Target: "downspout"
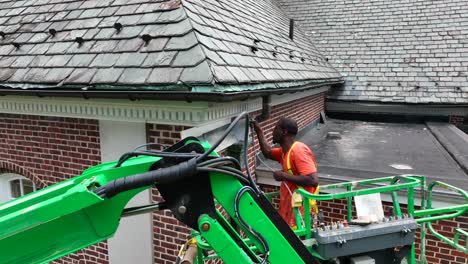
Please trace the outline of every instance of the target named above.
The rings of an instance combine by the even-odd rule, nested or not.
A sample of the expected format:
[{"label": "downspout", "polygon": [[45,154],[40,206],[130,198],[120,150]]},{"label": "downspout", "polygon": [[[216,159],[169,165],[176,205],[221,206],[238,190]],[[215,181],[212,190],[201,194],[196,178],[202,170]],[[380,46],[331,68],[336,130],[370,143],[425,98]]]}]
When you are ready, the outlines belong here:
[{"label": "downspout", "polygon": [[255,120],[259,122],[262,122],[268,119],[269,119],[271,112],[271,95],[266,95],[262,96],[262,109],[261,114],[255,117]]}]

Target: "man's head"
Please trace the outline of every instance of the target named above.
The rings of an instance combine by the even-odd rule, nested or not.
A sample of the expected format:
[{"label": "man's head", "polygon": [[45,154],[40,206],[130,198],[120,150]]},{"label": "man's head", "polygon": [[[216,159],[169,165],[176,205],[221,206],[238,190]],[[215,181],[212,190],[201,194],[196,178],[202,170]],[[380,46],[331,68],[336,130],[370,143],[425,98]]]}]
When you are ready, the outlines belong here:
[{"label": "man's head", "polygon": [[273,130],[273,143],[282,143],[285,138],[290,137],[294,138],[296,135],[298,131],[298,127],[296,121],[290,118],[281,118],[277,123]]}]

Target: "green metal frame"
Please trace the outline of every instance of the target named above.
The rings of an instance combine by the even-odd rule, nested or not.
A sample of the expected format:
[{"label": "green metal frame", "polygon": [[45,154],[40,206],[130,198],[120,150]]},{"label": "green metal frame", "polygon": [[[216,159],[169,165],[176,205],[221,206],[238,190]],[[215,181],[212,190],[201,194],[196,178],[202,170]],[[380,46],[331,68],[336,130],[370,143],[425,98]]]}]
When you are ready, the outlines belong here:
[{"label": "green metal frame", "polygon": [[[378,193],[390,193],[395,211],[395,215],[401,217],[402,215],[397,191],[407,190],[407,208],[408,214],[414,216],[417,223],[421,224],[421,253],[418,263],[427,264],[425,247],[426,227],[436,238],[465,253],[468,253],[468,232],[458,228],[455,229],[454,238],[451,239],[437,232],[432,226],[432,222],[440,220],[452,219],[465,214],[468,209],[468,193],[461,189],[445,183],[437,181],[430,183],[426,188],[426,177],[417,175],[403,175],[401,176],[389,177],[374,179],[341,183],[326,185],[321,187],[321,191],[336,189],[345,189],[346,191],[334,193],[316,194],[312,194],[302,189],[298,189],[295,191],[303,196],[303,204],[305,213],[309,211],[309,200],[325,201],[336,199],[347,199],[347,220],[351,222],[352,214],[352,198],[356,196]],[[433,196],[433,191],[434,187],[440,187],[459,194],[464,200],[464,204],[438,208],[432,208]],[[311,218],[310,214],[304,214],[303,218],[296,207],[295,213],[297,226],[300,227],[294,232],[298,235],[304,235],[307,240],[312,237],[311,222]],[[414,198],[415,196],[415,188],[419,188],[423,196],[421,200],[421,210],[415,210]],[[408,257],[408,263],[416,263],[415,245],[413,245]],[[265,194],[270,200],[279,194],[279,191]],[[465,245],[460,245],[459,242],[462,237],[467,241]],[[356,189],[360,187],[369,187],[362,189]],[[304,225],[301,224],[303,219]]]},{"label": "green metal frame", "polygon": [[[417,219],[416,221],[421,224],[420,264],[427,264],[428,262],[426,258],[426,242],[425,238],[426,234],[426,227],[430,233],[440,240],[444,242],[458,250],[468,254],[468,232],[456,227],[453,239],[451,239],[441,234],[434,229],[432,222],[440,220],[453,219],[466,213],[468,209],[468,193],[460,188],[438,181],[430,183],[426,190],[425,183],[425,178],[422,176],[422,194],[427,195],[426,199],[421,199],[421,210],[415,211],[414,215],[421,218]],[[464,199],[464,204],[440,208],[432,208],[433,198],[433,191],[436,186],[458,194]],[[464,237],[465,245],[460,245],[460,236]]]},{"label": "green metal frame", "polygon": [[[408,190],[408,195],[407,199],[408,205],[408,214],[413,214],[414,210],[414,188],[419,187],[421,183],[419,179],[409,176],[397,176],[395,177],[388,177],[366,180],[341,183],[327,185],[321,186],[321,192],[327,192],[327,190],[340,189],[345,189],[346,191],[334,193],[312,194],[302,189],[298,189],[294,191],[302,195],[304,210],[306,212],[310,211],[309,200],[324,201],[338,199],[347,199],[347,213],[346,218],[349,223],[352,219],[352,197],[377,193],[391,193],[392,200],[396,215],[401,217],[402,215],[398,198],[397,191],[404,190]],[[304,222],[306,227],[296,230],[297,233],[305,235],[306,239],[311,238],[312,231],[310,214],[304,214]],[[382,185],[386,183],[388,185]],[[367,187],[363,189],[362,187]]]},{"label": "green metal frame", "polygon": [[[336,199],[347,199],[347,213],[346,217],[348,221],[352,221],[352,198],[356,196],[378,193],[390,193],[395,211],[396,216],[402,216],[398,195],[398,191],[406,191],[407,201],[407,210],[408,214],[416,218],[416,222],[422,224],[421,235],[421,253],[418,261],[416,258],[415,244],[413,244],[407,258],[407,263],[414,264],[416,263],[427,264],[425,253],[425,248],[426,224],[431,233],[441,240],[452,246],[456,249],[466,253],[468,247],[459,245],[460,237],[466,237],[468,233],[460,229],[456,229],[453,241],[436,232],[432,227],[431,222],[439,220],[450,219],[464,214],[468,208],[468,195],[465,191],[450,185],[439,182],[435,182],[426,187],[426,180],[424,176],[412,175],[407,175],[403,176],[399,176],[341,183],[320,186],[322,191],[337,189],[344,189],[345,191],[333,193],[311,194],[301,188],[295,191],[303,196],[303,204],[305,213],[309,210],[309,199],[313,199],[319,201],[324,201]],[[202,264],[205,260],[221,258],[228,263],[232,259],[236,259],[235,254],[226,254],[215,247],[210,246],[219,244],[216,240],[208,241],[205,234],[200,234],[195,232],[194,235],[199,242],[199,251],[198,264]],[[446,207],[436,209],[432,208],[433,188],[437,186],[452,190],[458,192],[465,200],[465,204]],[[298,209],[295,209],[297,229],[294,231],[297,236],[304,236],[306,240],[312,238],[312,227],[310,214],[304,214],[303,219]],[[420,189],[422,194],[429,194],[421,198],[421,210],[415,210],[415,189]],[[251,251],[258,253],[258,247],[252,242],[251,238],[244,238],[243,241],[248,246]],[[258,214],[257,207],[252,211],[247,206],[245,215],[254,215]],[[214,250],[214,253],[206,257],[202,257],[201,250]],[[312,255],[318,259],[323,259],[320,255],[315,252],[311,245],[308,248]],[[279,195],[279,191],[265,194],[270,201],[274,197]],[[232,183],[222,183],[219,187],[219,190],[226,190],[226,186],[232,186]],[[222,205],[232,203],[232,197],[219,203]],[[288,258],[287,263],[302,263],[302,261],[295,262]],[[218,189],[217,185],[213,185],[214,190]],[[227,193],[220,193],[224,197]],[[224,230],[217,230],[217,232],[224,232]],[[222,219],[224,219],[223,215],[219,213]],[[273,255],[269,260],[274,260]],[[239,260],[237,263],[244,263]],[[209,243],[204,242],[206,239]]]}]

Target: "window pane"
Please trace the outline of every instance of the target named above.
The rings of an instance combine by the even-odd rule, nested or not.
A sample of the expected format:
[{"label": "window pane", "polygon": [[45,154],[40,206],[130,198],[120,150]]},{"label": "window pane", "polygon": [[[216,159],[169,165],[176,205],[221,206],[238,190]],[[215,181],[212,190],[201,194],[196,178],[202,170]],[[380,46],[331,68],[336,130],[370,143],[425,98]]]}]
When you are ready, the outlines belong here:
[{"label": "window pane", "polygon": [[14,180],[10,181],[11,193],[11,198],[17,198],[21,196],[21,189],[20,180],[18,179],[19,180]]},{"label": "window pane", "polygon": [[24,180],[23,178],[22,182],[23,180],[23,195],[30,194],[28,193],[34,192],[34,184],[33,182],[29,180]]}]

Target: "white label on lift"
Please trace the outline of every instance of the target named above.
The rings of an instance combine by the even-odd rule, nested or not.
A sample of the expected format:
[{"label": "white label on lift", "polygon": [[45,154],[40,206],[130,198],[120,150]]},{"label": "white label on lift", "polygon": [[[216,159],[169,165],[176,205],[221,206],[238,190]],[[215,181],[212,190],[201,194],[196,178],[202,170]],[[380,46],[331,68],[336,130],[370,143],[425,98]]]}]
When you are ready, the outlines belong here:
[{"label": "white label on lift", "polygon": [[373,194],[363,195],[354,197],[356,208],[357,215],[358,219],[369,219],[373,222],[381,221],[384,218],[384,214],[381,199],[380,193],[375,193]]}]

